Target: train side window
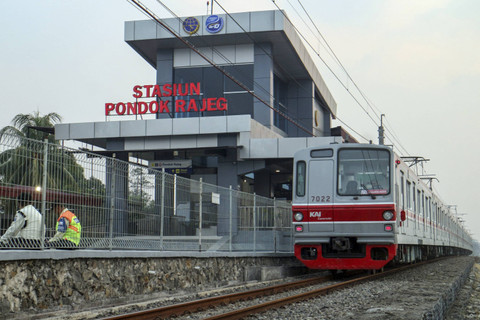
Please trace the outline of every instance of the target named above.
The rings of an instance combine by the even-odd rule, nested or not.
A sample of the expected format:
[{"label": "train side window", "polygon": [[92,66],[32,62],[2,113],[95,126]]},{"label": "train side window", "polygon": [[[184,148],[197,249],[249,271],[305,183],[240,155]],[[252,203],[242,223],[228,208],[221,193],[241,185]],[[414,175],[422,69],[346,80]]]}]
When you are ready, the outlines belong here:
[{"label": "train side window", "polygon": [[412,187],[411,191],[412,189],[412,208],[415,213],[418,213],[417,203],[416,198],[415,187],[415,183],[413,183]]},{"label": "train side window", "polygon": [[310,156],[313,158],[329,158],[333,156],[333,149],[318,149],[316,150],[312,150]]},{"label": "train side window", "polygon": [[296,189],[296,195],[300,197],[301,197],[305,196],[306,190],[305,191],[306,181],[306,162],[304,161],[299,161],[297,162],[296,173],[296,182],[297,180]]},{"label": "train side window", "polygon": [[408,209],[412,209],[412,205],[411,190],[411,183],[412,182],[408,181],[405,183],[407,184],[406,197],[407,203],[407,207]]},{"label": "train side window", "polygon": [[404,183],[405,185],[405,180],[403,171],[400,171],[401,177],[400,185],[401,199],[401,208],[404,209],[405,207],[405,188]]},{"label": "train side window", "polygon": [[417,201],[418,199],[417,206],[418,204],[417,208],[418,208],[417,212],[421,215],[423,216],[422,199],[422,192],[419,190],[417,190]]},{"label": "train side window", "polygon": [[428,197],[427,205],[428,211],[427,209],[428,215],[428,219],[431,220],[432,220],[432,204],[431,197]]}]

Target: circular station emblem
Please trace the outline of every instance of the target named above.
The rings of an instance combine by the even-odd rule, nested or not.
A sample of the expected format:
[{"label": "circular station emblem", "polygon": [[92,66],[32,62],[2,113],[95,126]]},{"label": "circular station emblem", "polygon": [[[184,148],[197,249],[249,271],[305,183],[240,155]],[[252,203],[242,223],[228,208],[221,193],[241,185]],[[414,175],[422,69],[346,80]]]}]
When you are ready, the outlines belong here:
[{"label": "circular station emblem", "polygon": [[212,15],[208,17],[205,22],[206,30],[210,33],[216,33],[223,29],[224,23],[224,19],[216,15]]},{"label": "circular station emblem", "polygon": [[192,17],[189,17],[185,19],[183,23],[183,28],[185,32],[191,35],[197,32],[199,28],[199,22],[196,18]]}]

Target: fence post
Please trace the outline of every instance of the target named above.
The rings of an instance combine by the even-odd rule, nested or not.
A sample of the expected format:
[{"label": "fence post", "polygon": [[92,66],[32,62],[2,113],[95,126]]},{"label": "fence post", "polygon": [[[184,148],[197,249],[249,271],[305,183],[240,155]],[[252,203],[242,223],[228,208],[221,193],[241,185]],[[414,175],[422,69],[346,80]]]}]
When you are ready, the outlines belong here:
[{"label": "fence post", "polygon": [[253,196],[253,251],[256,252],[256,219],[257,221],[256,212],[256,194],[254,191]]},{"label": "fence post", "polygon": [[200,178],[199,183],[200,183],[199,188],[199,250],[201,253],[202,249],[202,203],[203,199],[202,195],[203,191],[203,178]]},{"label": "fence post", "polygon": [[162,168],[162,175],[161,194],[161,211],[160,216],[161,214],[160,229],[160,247],[162,251],[163,249],[164,227],[164,220],[165,200],[165,168]]},{"label": "fence post", "polygon": [[48,154],[48,139],[44,139],[44,155],[43,153],[44,158],[43,165],[42,190],[42,209],[41,228],[41,232],[42,238],[41,243],[41,247],[42,251],[44,249],[45,241],[45,222],[46,206],[46,202],[47,180],[47,174],[48,158],[47,160]]},{"label": "fence post", "polygon": [[177,200],[176,202],[177,194],[177,174],[174,174],[174,178],[173,195],[173,216],[176,216],[177,206]]},{"label": "fence post", "polygon": [[116,158],[115,160],[116,155],[117,154],[113,153],[112,158],[111,175],[112,175],[111,179],[110,194],[111,199],[110,200],[110,216],[109,237],[109,249],[113,251],[113,229],[114,217],[115,201],[115,197],[116,165]]},{"label": "fence post", "polygon": [[273,229],[272,231],[273,235],[274,253],[278,252],[277,251],[276,249],[277,245],[276,226],[276,199],[274,196],[273,201]]},{"label": "fence post", "polygon": [[232,252],[232,244],[233,234],[232,236],[233,230],[233,219],[232,215],[233,197],[233,192],[231,184],[229,187],[229,239],[230,237],[229,246],[229,251]]}]

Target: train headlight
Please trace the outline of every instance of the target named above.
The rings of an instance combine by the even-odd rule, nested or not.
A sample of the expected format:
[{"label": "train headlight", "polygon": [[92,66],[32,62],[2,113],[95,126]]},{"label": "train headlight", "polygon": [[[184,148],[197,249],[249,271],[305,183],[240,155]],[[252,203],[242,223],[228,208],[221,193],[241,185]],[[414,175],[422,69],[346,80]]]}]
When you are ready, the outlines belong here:
[{"label": "train headlight", "polygon": [[391,211],[385,211],[383,214],[383,216],[384,220],[388,221],[393,219],[394,215],[395,214]]},{"label": "train headlight", "polygon": [[297,221],[302,221],[303,219],[303,214],[299,212],[296,212],[294,215],[294,219]]}]

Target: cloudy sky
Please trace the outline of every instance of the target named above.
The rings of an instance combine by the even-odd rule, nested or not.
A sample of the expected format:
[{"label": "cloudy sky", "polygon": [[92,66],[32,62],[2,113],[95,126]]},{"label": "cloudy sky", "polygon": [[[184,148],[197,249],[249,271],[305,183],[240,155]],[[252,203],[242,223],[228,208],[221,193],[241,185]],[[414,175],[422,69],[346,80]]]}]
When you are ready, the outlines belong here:
[{"label": "cloudy sky", "polygon": [[[457,205],[457,210],[476,239],[480,241],[480,213],[477,209],[476,197],[480,195],[480,173],[478,161],[480,157],[480,18],[480,0],[336,0],[300,0],[314,22],[310,22],[297,0],[276,0],[277,5],[284,10],[327,64],[316,58],[317,65],[338,105],[338,117],[343,123],[336,121],[333,125],[342,125],[363,142],[370,140],[377,141],[378,114],[385,114],[389,137],[395,135],[395,150],[403,155],[422,156],[431,160],[425,165],[426,173],[435,174],[439,181],[433,184],[447,204]],[[123,41],[124,21],[147,18],[128,2],[120,0],[88,0],[50,1],[2,0],[0,4],[0,96],[1,106],[0,128],[9,125],[14,115],[38,110],[43,114],[57,111],[66,123],[104,121],[104,103],[112,101],[130,101],[133,85],[155,83],[155,71]],[[165,1],[165,5],[179,16],[207,14],[206,0]],[[277,9],[271,0],[242,1],[218,0],[228,12]],[[172,17],[157,1],[145,0],[145,4],[160,17]],[[349,77],[326,50],[327,46],[315,30],[315,25],[348,72]],[[356,87],[369,99],[369,105],[363,100]],[[214,13],[225,13],[216,5]],[[348,92],[352,93],[362,106],[357,103]]]}]

